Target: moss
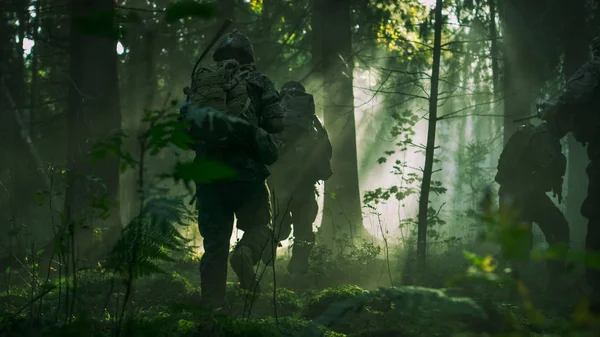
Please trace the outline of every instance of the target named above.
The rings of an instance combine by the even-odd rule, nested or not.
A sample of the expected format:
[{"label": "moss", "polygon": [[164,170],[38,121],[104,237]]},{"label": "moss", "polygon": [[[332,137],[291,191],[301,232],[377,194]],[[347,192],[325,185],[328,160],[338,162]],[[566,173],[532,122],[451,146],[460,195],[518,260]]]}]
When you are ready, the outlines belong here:
[{"label": "moss", "polygon": [[338,302],[353,298],[358,295],[366,294],[368,292],[355,285],[350,285],[346,286],[329,288],[322,291],[312,298],[309,302],[303,316],[310,319],[313,319],[323,314],[332,303]]}]

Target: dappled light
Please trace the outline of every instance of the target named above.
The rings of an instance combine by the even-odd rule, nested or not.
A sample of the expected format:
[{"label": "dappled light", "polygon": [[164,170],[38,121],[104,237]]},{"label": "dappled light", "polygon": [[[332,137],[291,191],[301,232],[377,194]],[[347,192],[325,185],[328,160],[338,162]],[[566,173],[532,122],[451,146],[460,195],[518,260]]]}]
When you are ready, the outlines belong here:
[{"label": "dappled light", "polygon": [[71,1],[13,0],[0,5],[0,336],[36,336],[383,337],[600,336],[599,132],[597,91],[600,78],[599,1],[437,0],[219,0]]}]

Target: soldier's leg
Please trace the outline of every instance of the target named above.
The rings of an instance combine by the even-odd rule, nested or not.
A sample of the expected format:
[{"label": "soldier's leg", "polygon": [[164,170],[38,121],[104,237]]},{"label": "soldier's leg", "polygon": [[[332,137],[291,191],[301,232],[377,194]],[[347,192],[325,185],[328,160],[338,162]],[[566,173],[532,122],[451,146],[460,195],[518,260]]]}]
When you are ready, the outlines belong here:
[{"label": "soldier's leg", "polygon": [[532,220],[528,212],[530,205],[527,204],[530,196],[513,189],[508,189],[501,187],[499,191],[500,212],[511,215],[510,220],[512,223],[509,225],[520,226],[526,226],[527,230],[524,237],[519,237],[519,252],[515,252],[521,257],[520,259],[528,257],[533,247],[533,241]]},{"label": "soldier's leg", "polygon": [[290,236],[292,228],[292,222],[290,209],[291,199],[291,193],[289,193],[285,187],[280,187],[274,184],[269,186],[271,193],[271,200],[273,216],[273,227],[275,238],[279,241],[285,240]]},{"label": "soldier's leg", "polygon": [[274,257],[274,252],[276,245],[272,232],[269,226],[271,218],[269,192],[264,182],[250,182],[241,184],[237,192],[245,197],[245,201],[235,212],[237,219],[237,227],[244,232],[242,237],[235,249],[233,253],[230,261],[232,268],[237,275],[240,281],[240,286],[245,289],[255,291],[260,291],[256,278],[254,267],[261,259],[266,263],[270,263]]},{"label": "soldier's leg", "polygon": [[292,250],[292,257],[288,266],[289,273],[303,274],[307,272],[308,268],[308,262],[310,253],[315,243],[315,235],[313,231],[313,224],[316,218],[318,211],[318,205],[314,189],[314,185],[307,185],[300,188],[295,195],[295,199],[292,202],[292,218],[294,225],[294,240]]},{"label": "soldier's leg", "polygon": [[[600,254],[600,153],[593,153],[589,147],[593,144],[588,144],[588,151],[591,161],[587,168],[587,172],[589,179],[588,190],[588,194],[582,206],[582,213],[588,220],[586,239],[586,251],[593,253],[593,255],[589,255],[589,260],[593,259]],[[600,271],[592,267],[586,267],[586,278],[589,285],[592,289],[593,310],[600,314]],[[597,261],[590,261],[587,265],[597,264]]]},{"label": "soldier's leg", "polygon": [[548,261],[547,264],[552,277],[551,280],[557,280],[556,276],[563,275],[566,271],[566,253],[570,244],[570,229],[567,221],[564,215],[546,194],[541,193],[531,200],[532,204],[530,210],[532,220],[538,224],[545,237],[547,242],[551,247],[561,245],[564,250],[561,255],[556,257],[559,260]]},{"label": "soldier's leg", "polygon": [[233,225],[233,210],[228,208],[226,203],[220,198],[221,194],[220,187],[214,184],[198,185],[196,196],[197,194],[196,204],[198,211],[198,223],[200,234],[202,235],[204,252],[201,258],[200,268],[201,280],[201,291],[202,301],[208,305],[215,306],[220,306],[225,300],[227,268],[227,261],[229,252],[229,248]]}]

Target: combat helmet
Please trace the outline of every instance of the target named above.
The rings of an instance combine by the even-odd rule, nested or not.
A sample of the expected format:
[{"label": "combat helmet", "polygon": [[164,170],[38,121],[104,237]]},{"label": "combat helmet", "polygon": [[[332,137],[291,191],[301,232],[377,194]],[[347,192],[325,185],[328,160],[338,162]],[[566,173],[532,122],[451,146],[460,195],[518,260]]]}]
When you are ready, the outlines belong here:
[{"label": "combat helmet", "polygon": [[223,61],[229,59],[234,59],[243,64],[249,64],[255,61],[253,46],[249,38],[242,34],[235,28],[233,31],[223,37],[219,43],[213,54],[213,60],[217,62]]},{"label": "combat helmet", "polygon": [[299,82],[295,81],[289,81],[282,85],[282,86],[279,93],[283,95],[291,91],[296,91],[300,92],[305,93],[306,91],[305,87]]}]

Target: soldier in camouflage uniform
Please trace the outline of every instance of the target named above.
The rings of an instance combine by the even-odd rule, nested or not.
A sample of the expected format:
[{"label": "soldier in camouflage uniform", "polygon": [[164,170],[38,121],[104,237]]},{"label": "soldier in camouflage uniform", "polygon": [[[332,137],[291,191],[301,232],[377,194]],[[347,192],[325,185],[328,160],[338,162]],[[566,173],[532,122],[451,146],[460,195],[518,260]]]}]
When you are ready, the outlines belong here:
[{"label": "soldier in camouflage uniform", "polygon": [[[247,37],[235,30],[222,39],[213,53],[214,66],[197,69],[191,87],[185,89],[189,103],[195,110],[187,110],[187,119],[193,121],[191,133],[196,142],[196,160],[210,160],[222,162],[235,169],[237,174],[234,180],[196,183],[196,203],[199,214],[198,224],[203,240],[204,251],[200,266],[202,301],[208,306],[219,307],[225,306],[227,262],[235,214],[238,228],[245,232],[232,253],[230,261],[232,268],[239,278],[241,287],[248,290],[259,291],[253,267],[262,259],[265,263],[272,259],[273,235],[269,225],[271,219],[269,193],[266,182],[269,172],[266,166],[273,163],[273,159],[265,161],[258,150],[246,144],[252,144],[253,137],[264,137],[282,130],[284,113],[280,105],[280,96],[269,78],[255,69],[253,46]],[[211,132],[207,132],[205,125],[197,121],[197,115],[210,116]],[[209,109],[207,114],[199,108],[212,108],[225,112],[220,115]],[[219,127],[224,137],[207,136],[214,134]],[[229,141],[228,145],[218,146],[216,139]],[[247,128],[248,124],[256,127]]]},{"label": "soldier in camouflage uniform", "polygon": [[332,149],[327,132],[315,114],[315,108],[313,96],[307,93],[303,85],[295,81],[291,81],[284,84],[281,89],[282,103],[285,112],[284,125],[284,131],[276,135],[280,145],[280,158],[271,168],[272,175],[268,179],[273,198],[274,220],[273,224],[276,238],[280,241],[287,239],[291,233],[293,223],[294,233],[294,239],[292,249],[292,256],[287,270],[292,274],[300,275],[307,273],[309,255],[315,243],[315,235],[313,231],[313,224],[318,212],[315,184],[319,181],[328,179],[332,173],[330,163]]},{"label": "soldier in camouflage uniform", "polygon": [[[582,215],[589,220],[587,229],[586,244],[586,250],[596,254],[600,254],[600,105],[600,34],[597,35],[592,44],[593,58],[581,67],[568,81],[564,93],[552,104],[545,105],[541,118],[554,128],[559,135],[568,132],[572,132],[576,140],[587,146],[587,153],[590,161],[586,171],[589,178],[588,194],[581,208]],[[592,299],[594,310],[600,312],[600,271],[587,267],[586,276],[589,284],[593,290]]]},{"label": "soldier in camouflage uniform", "polygon": [[[498,172],[494,180],[500,185],[499,194],[501,210],[516,213],[515,221],[528,227],[527,240],[525,249],[522,253],[527,256],[531,252],[533,236],[531,230],[532,222],[537,223],[544,235],[549,245],[561,245],[568,247],[570,240],[570,230],[566,218],[546,193],[552,191],[561,203],[563,177],[566,170],[566,158],[561,152],[560,138],[565,134],[558,134],[545,123],[537,126],[529,125],[522,126],[511,137],[503,150],[498,163]],[[565,272],[565,265],[564,260],[549,263],[549,270],[552,274],[551,280],[557,280],[559,276]]]}]

